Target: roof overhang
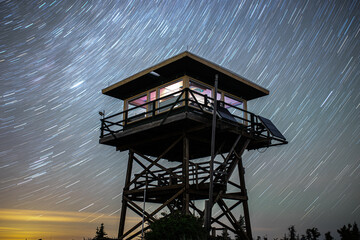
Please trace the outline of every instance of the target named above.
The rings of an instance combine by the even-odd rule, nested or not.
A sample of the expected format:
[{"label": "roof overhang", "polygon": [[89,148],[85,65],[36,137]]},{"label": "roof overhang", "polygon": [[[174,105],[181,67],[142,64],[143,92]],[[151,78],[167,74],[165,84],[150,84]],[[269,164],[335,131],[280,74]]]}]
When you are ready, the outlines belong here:
[{"label": "roof overhang", "polygon": [[[269,94],[268,90],[220,66],[191,53],[186,51],[142,71],[102,90],[103,94],[124,100],[132,96],[161,85],[180,77],[186,75],[194,78],[210,85],[214,85],[215,74],[219,75],[218,88],[246,100],[249,100],[261,97]],[[156,72],[159,76],[156,76],[150,72]]]}]

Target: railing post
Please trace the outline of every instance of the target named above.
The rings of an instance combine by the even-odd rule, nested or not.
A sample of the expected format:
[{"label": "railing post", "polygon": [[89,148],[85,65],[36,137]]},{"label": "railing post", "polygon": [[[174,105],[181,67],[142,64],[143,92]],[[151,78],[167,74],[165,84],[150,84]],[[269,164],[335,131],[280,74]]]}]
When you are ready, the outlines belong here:
[{"label": "railing post", "polygon": [[104,134],[104,119],[101,119],[101,131],[100,138],[103,138]]},{"label": "railing post", "polygon": [[206,211],[207,211],[207,215],[205,227],[205,228],[208,234],[212,226],[211,225],[212,210],[213,204],[213,183],[214,169],[215,149],[215,136],[216,128],[217,120],[216,122],[217,106],[217,100],[218,80],[218,74],[215,74],[215,78],[214,89],[215,90],[214,95],[215,95],[214,102],[213,112],[212,121],[211,143],[211,153],[210,166],[210,170],[209,177],[210,175],[209,190],[209,200],[208,205]]},{"label": "railing post", "polygon": [[255,123],[254,114],[250,114],[251,121],[250,119],[251,129],[252,133],[256,132],[255,131]]},{"label": "railing post", "polygon": [[155,115],[156,109],[156,101],[157,100],[153,101],[152,106],[152,117],[156,116]]},{"label": "railing post", "polygon": [[188,97],[189,93],[189,89],[187,88],[184,89],[185,97],[185,110],[187,113],[188,109],[188,103],[189,95]]},{"label": "railing post", "polygon": [[125,117],[124,122],[124,126],[127,126],[128,120],[128,111],[126,110],[124,114],[124,119]]}]

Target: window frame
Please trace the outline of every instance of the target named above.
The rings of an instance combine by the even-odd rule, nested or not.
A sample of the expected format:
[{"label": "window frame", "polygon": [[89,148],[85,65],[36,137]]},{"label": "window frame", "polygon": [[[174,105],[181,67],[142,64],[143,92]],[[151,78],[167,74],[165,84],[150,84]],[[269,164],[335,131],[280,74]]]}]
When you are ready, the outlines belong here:
[{"label": "window frame", "polygon": [[[214,100],[215,96],[215,91],[214,87],[195,78],[191,77],[187,75],[182,76],[168,82],[135,95],[124,100],[124,105],[123,107],[124,111],[130,110],[129,109],[129,102],[145,94],[147,98],[146,102],[149,103],[150,101],[150,93],[155,91],[155,109],[159,108],[160,89],[178,82],[182,81],[182,89],[190,89],[190,82],[194,82],[194,83],[212,90],[211,91],[211,96]],[[238,101],[243,103],[243,110],[247,112],[247,101],[240,97],[236,96],[221,89],[218,89],[218,94],[220,94],[220,101],[225,102],[225,96],[232,98]],[[131,121],[131,123],[148,118],[154,115],[151,113],[147,113],[144,117],[137,120]],[[155,115],[164,113],[170,110],[168,109],[164,110],[160,112],[159,110],[153,112]],[[244,111],[244,119],[248,120],[248,114]],[[183,101],[178,107],[183,107],[186,103]],[[146,106],[146,112],[150,111],[148,103]],[[126,115],[125,111],[123,117],[125,121]],[[196,108],[198,107],[187,105],[191,107]]]}]

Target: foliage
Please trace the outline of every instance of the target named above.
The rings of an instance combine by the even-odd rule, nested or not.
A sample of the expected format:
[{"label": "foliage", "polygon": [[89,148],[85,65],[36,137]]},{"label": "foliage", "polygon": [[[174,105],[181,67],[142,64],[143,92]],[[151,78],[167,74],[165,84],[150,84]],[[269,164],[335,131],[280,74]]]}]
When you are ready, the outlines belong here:
[{"label": "foliage", "polygon": [[221,236],[221,240],[231,240],[231,239],[226,229],[225,228],[222,232]]},{"label": "foliage", "polygon": [[190,240],[205,240],[207,235],[205,230],[202,226],[202,219],[198,218],[191,215],[185,215],[179,212],[177,212],[172,214],[166,215],[150,224],[150,231],[145,233],[145,240],[156,240],[160,239],[167,240],[165,239],[174,240],[180,239],[179,240],[185,239]]},{"label": "foliage", "polygon": [[317,240],[320,236],[321,235],[317,228],[315,228],[315,227],[311,229],[307,229],[306,232],[306,239],[311,240]]},{"label": "foliage", "polygon": [[96,231],[96,235],[94,239],[95,240],[105,240],[109,238],[105,237],[107,234],[104,230],[104,225],[102,222],[100,228],[98,226]]},{"label": "foliage", "polygon": [[296,232],[295,227],[296,226],[292,225],[288,228],[289,232],[289,236],[290,238],[288,239],[292,240],[295,240]]},{"label": "foliage", "polygon": [[360,239],[360,235],[358,227],[355,221],[354,225],[348,224],[348,226],[344,226],[336,231],[339,233],[342,240],[358,240]]},{"label": "foliage", "polygon": [[334,239],[331,235],[330,231],[326,233],[325,234],[325,240],[333,240]]},{"label": "foliage", "polygon": [[[242,231],[246,232],[245,221],[245,217],[241,215],[240,215],[238,223],[240,227],[242,230]],[[235,236],[235,240],[240,240],[242,239],[240,235],[236,234]]]}]

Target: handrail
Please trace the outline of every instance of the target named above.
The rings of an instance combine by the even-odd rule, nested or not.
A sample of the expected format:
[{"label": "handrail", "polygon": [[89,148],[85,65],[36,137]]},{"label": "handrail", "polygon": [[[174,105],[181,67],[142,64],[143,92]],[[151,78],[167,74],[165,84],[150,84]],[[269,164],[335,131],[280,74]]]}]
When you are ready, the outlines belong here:
[{"label": "handrail", "polygon": [[[130,126],[136,121],[151,118],[161,114],[165,114],[162,123],[164,123],[166,119],[177,106],[188,107],[199,109],[201,113],[212,113],[214,98],[208,96],[192,90],[188,88],[183,89],[170,94],[145,103],[102,118],[101,121],[101,133],[100,137],[102,138],[109,135],[115,137],[116,133],[123,132],[125,127]],[[234,109],[240,112],[240,114],[231,114],[244,128],[248,133],[256,136],[268,138],[278,141],[282,144],[287,142],[283,140],[271,135],[269,131],[265,128],[259,119],[258,116],[253,113],[233,105],[227,103],[223,101],[218,101],[218,103],[225,107]],[[160,106],[161,101],[170,97],[176,98],[176,101]],[[139,109],[144,109],[138,114],[128,117],[128,114]]]}]

